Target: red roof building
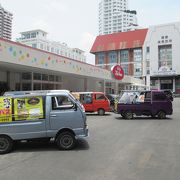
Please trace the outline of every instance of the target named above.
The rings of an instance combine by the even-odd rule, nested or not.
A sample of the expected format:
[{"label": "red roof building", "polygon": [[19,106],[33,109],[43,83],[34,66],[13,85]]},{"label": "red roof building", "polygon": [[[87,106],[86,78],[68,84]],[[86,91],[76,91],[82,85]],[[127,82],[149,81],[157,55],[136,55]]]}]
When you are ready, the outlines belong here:
[{"label": "red roof building", "polygon": [[143,65],[142,67],[143,57],[142,48],[145,40],[148,29],[139,29],[139,30],[124,32],[117,33],[97,36],[95,41],[92,47],[90,52],[94,54],[95,54],[95,65],[110,70],[112,66],[116,64],[120,64],[124,70],[126,76],[127,75],[128,75],[136,77],[142,77],[142,71]]}]

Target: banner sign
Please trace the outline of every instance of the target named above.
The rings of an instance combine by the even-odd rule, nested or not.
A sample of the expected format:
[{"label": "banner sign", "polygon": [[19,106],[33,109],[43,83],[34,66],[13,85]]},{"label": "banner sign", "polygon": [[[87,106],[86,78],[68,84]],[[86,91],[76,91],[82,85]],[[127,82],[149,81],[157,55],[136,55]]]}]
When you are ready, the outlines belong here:
[{"label": "banner sign", "polygon": [[14,112],[15,120],[27,120],[40,119],[44,117],[43,105],[43,101],[42,97],[26,97],[24,98],[15,98],[14,101]]},{"label": "banner sign", "polygon": [[12,120],[12,98],[8,97],[0,97],[0,121],[1,123],[6,122],[11,122]]}]

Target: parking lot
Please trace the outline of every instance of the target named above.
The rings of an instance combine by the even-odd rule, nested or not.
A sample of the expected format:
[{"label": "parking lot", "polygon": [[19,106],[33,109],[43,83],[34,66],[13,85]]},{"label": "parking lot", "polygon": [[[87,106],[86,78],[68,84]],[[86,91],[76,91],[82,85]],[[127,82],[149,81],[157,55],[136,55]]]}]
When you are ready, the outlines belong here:
[{"label": "parking lot", "polygon": [[65,180],[119,180],[177,180],[180,176],[180,139],[180,117],[180,98],[175,98],[173,104],[174,114],[166,119],[164,120],[152,119],[149,117],[139,117],[132,120],[124,120],[117,114],[109,113],[104,116],[99,116],[95,114],[88,114],[87,119],[90,133],[90,137],[86,140],[78,140],[76,148],[70,151],[59,151],[54,144],[50,143],[51,144],[26,143],[18,144],[13,152],[5,155],[0,155],[0,180],[18,180],[22,179],[29,180],[35,179],[54,180],[56,179]]}]

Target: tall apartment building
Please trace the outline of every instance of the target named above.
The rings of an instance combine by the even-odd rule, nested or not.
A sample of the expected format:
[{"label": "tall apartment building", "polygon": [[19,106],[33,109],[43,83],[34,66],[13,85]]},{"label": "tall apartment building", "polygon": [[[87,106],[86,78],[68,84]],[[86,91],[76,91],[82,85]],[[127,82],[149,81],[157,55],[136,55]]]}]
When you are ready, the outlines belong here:
[{"label": "tall apartment building", "polygon": [[78,48],[71,48],[67,46],[67,44],[54,41],[51,41],[47,39],[47,35],[48,33],[42,30],[38,30],[33,30],[19,33],[21,34],[21,37],[16,39],[16,41],[29,46],[43,50],[53,53],[79,61],[86,62],[86,59],[85,52]]},{"label": "tall apartment building", "polygon": [[4,9],[1,5],[0,3],[0,37],[2,37],[2,38],[10,40],[11,39],[12,29],[12,18],[13,14]]},{"label": "tall apartment building", "polygon": [[111,34],[117,32],[123,32],[137,29],[138,27],[137,22],[136,11],[134,11],[128,10],[128,0],[101,0],[101,1],[99,4],[99,34],[102,35],[107,34]]}]

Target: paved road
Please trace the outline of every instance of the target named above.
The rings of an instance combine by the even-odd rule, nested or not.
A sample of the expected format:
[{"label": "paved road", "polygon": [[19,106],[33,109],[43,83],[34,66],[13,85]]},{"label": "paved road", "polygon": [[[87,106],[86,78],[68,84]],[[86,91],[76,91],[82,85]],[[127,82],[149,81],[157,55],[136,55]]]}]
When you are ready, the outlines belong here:
[{"label": "paved road", "polygon": [[83,140],[78,141],[77,147],[71,151],[60,151],[52,144],[21,144],[17,146],[14,152],[0,156],[0,180],[67,180],[151,180],[180,180],[180,98],[174,100],[174,115],[165,120],[161,120],[148,118],[137,118],[133,120],[123,120],[118,114],[110,114],[102,117],[92,114],[88,115],[88,123],[90,131],[90,136],[87,141]]}]

